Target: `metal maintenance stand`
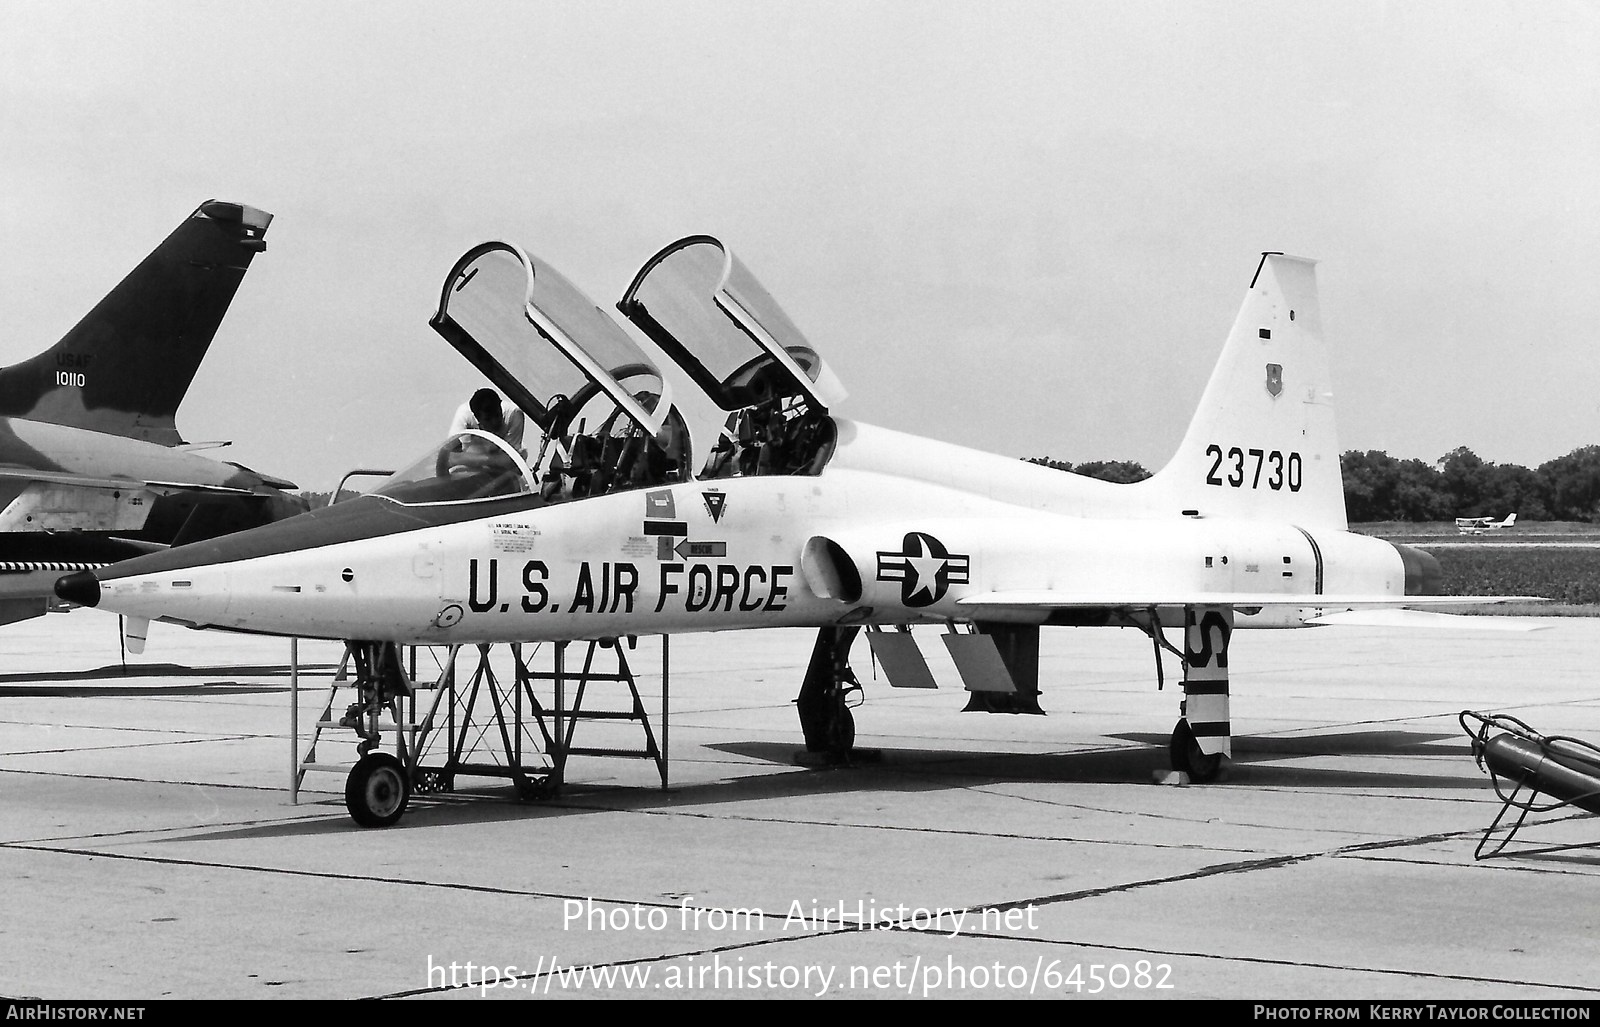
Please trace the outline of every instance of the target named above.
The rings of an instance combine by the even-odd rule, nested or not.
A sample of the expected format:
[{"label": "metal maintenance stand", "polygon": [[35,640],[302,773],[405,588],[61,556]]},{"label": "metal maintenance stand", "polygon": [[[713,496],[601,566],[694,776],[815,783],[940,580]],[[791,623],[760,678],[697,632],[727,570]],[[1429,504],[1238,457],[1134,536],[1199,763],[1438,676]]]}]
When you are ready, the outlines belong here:
[{"label": "metal maintenance stand", "polygon": [[[302,757],[298,729],[298,653],[291,648],[291,737],[293,746],[291,801],[298,801],[299,788],[307,771],[347,772],[346,801],[353,818],[365,826],[386,826],[399,820],[412,794],[453,793],[458,776],[510,779],[520,800],[554,797],[565,782],[567,761],[575,756],[653,759],[664,790],[668,787],[669,639],[660,635],[659,743],[627,653],[638,646],[637,637],[577,642],[401,648],[389,643],[349,643]],[[356,764],[318,762],[317,749],[326,730],[353,729],[358,739]],[[579,722],[637,729],[643,744],[621,745],[616,732],[596,727],[606,745],[575,745],[574,738]],[[609,705],[598,709],[593,701],[606,687],[626,686]],[[431,682],[418,679],[419,654],[438,668]],[[380,751],[384,736],[393,738],[392,752]],[[341,694],[353,703],[339,716]]]}]

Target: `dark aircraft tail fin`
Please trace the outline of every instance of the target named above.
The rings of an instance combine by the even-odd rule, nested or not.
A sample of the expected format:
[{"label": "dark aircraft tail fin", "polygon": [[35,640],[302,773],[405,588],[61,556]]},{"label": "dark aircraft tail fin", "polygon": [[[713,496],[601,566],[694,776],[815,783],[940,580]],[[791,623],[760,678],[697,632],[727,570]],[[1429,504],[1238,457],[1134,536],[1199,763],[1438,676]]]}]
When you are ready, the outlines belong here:
[{"label": "dark aircraft tail fin", "polygon": [[0,371],[0,415],[26,418],[124,436],[169,446],[182,443],[173,418],[254,255],[265,248],[264,234],[273,216],[249,206],[213,200],[202,204],[50,350]]}]

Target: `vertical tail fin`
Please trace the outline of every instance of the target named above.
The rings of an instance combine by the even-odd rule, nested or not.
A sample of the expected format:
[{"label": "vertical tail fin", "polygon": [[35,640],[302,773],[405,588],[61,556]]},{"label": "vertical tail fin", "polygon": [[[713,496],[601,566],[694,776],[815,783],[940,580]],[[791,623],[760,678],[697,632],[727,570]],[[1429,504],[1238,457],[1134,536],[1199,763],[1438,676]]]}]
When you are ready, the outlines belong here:
[{"label": "vertical tail fin", "polygon": [[264,235],[273,215],[247,206],[214,200],[202,204],[50,350],[0,371],[0,415],[33,419],[170,445],[182,443],[173,418],[254,255],[265,248]]},{"label": "vertical tail fin", "polygon": [[1178,511],[1196,511],[1199,515],[1284,520],[1306,527],[1346,528],[1347,522],[1328,363],[1322,332],[1313,261],[1269,252],[1264,255],[1192,422],[1176,455],[1148,484]]}]

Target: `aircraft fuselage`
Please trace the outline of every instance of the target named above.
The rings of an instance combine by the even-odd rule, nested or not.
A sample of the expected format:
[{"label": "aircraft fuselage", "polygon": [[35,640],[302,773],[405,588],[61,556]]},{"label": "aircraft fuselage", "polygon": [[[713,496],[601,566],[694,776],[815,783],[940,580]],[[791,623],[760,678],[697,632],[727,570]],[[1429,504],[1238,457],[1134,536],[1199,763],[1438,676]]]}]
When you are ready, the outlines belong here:
[{"label": "aircraft fuselage", "polygon": [[[1306,595],[1311,609],[1319,592],[1405,595],[1406,567],[1391,544],[1341,531],[1201,517],[1088,518],[1052,511],[1037,485],[1057,485],[1068,499],[1084,479],[993,456],[996,492],[1012,474],[1045,509],[1031,508],[939,484],[840,466],[819,477],[785,476],[718,479],[547,504],[529,495],[504,499],[489,514],[477,503],[406,508],[372,496],[229,539],[145,558],[102,581],[107,606],[128,614],[217,627],[309,637],[428,643],[531,641],[778,626],[980,620],[963,597],[1044,589],[1063,596],[1135,590],[1153,597],[1168,594]],[[1005,608],[983,611],[981,619],[1048,624],[1049,611]]]}]

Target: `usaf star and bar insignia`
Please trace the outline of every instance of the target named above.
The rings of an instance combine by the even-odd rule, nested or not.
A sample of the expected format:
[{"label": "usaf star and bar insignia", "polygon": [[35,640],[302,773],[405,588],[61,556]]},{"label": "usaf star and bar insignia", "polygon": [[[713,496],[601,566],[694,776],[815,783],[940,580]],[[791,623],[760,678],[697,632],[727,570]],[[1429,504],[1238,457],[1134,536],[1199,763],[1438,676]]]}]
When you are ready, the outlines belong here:
[{"label": "usaf star and bar insignia", "polygon": [[951,554],[937,538],[922,532],[907,532],[904,537],[901,551],[877,551],[877,581],[901,583],[901,604],[913,608],[927,607],[942,599],[951,585],[970,583],[970,556],[960,554]]}]

